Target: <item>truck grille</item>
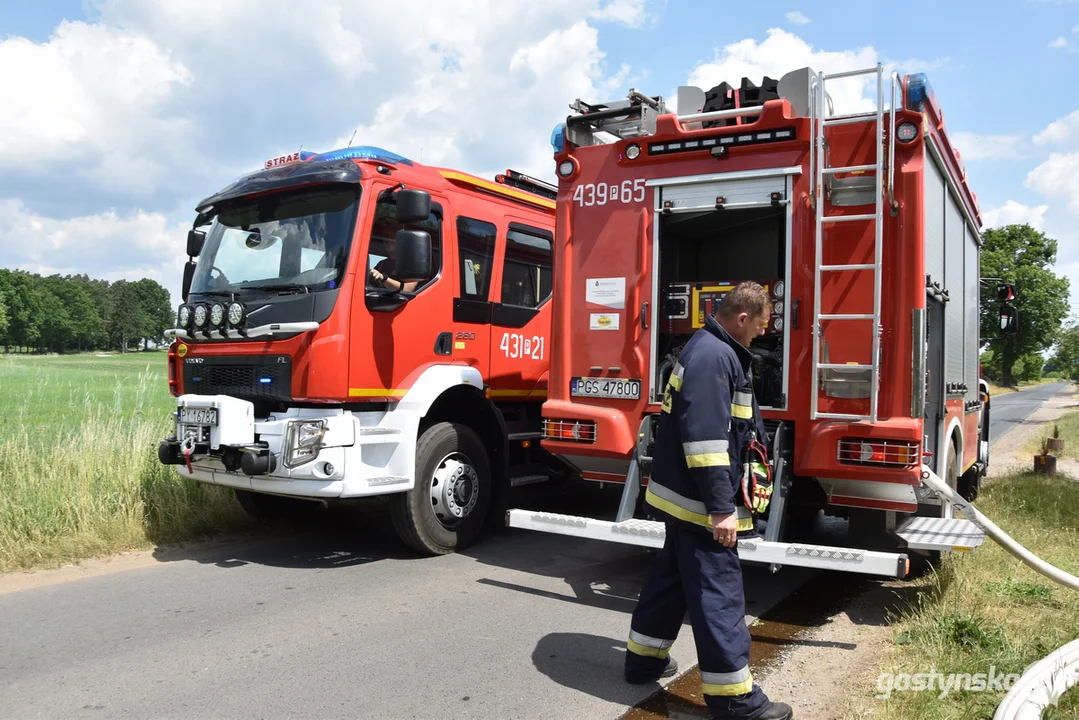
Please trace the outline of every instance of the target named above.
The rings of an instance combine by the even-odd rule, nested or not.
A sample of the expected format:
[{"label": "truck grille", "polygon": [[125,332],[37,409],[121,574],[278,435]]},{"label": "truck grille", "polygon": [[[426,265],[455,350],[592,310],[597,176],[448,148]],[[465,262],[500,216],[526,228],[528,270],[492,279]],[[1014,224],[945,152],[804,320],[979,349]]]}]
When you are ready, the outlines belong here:
[{"label": "truck grille", "polygon": [[189,357],[184,359],[183,378],[183,389],[185,393],[205,395],[226,395],[253,402],[279,401],[286,402],[291,401],[291,358],[287,356],[224,356],[220,357]]}]

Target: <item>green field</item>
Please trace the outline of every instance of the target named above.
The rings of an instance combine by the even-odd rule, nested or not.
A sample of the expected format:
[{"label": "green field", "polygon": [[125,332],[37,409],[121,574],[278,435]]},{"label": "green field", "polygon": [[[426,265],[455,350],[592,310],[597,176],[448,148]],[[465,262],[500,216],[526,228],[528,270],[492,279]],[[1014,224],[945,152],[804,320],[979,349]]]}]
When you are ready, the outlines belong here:
[{"label": "green field", "polygon": [[67,561],[188,538],[246,524],[246,519],[229,491],[203,487],[182,478],[156,461],[156,445],[169,432],[174,402],[167,389],[165,352],[104,356],[90,355],[62,356],[0,355],[0,571],[59,564]]}]

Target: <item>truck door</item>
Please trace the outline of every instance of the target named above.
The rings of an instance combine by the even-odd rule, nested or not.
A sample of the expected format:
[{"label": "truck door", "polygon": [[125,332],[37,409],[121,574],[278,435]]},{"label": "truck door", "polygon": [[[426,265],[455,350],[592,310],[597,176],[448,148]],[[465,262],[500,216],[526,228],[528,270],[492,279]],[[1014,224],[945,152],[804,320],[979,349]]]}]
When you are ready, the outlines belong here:
[{"label": "truck door", "polygon": [[926,366],[927,380],[925,410],[924,433],[926,441],[926,450],[933,453],[930,465],[938,474],[946,471],[945,463],[946,459],[938,450],[941,439],[942,425],[945,415],[944,376],[945,372],[944,351],[945,338],[944,329],[944,304],[938,299],[927,296],[926,331]]},{"label": "truck door", "polygon": [[453,307],[453,359],[466,362],[479,370],[486,382],[490,378],[491,326],[492,304],[490,300],[490,286],[494,271],[494,262],[497,226],[488,220],[461,215],[455,219],[457,250],[455,259],[459,281]]},{"label": "truck door", "polygon": [[496,261],[501,271],[497,277],[497,288],[491,316],[492,334],[489,384],[494,398],[530,397],[540,399],[546,396],[546,380],[550,357],[551,303],[553,269],[553,235],[548,231],[524,223],[511,220],[506,227],[505,239],[497,249]]}]

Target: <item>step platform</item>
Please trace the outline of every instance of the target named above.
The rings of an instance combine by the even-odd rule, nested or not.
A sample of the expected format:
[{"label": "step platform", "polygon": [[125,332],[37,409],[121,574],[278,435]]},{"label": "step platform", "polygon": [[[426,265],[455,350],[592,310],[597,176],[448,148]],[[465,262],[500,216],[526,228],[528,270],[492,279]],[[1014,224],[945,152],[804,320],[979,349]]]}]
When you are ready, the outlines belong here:
[{"label": "step platform", "polygon": [[947,551],[971,552],[984,542],[985,533],[970,520],[958,518],[911,517],[905,521],[895,530],[895,534],[906,543],[907,548],[914,550]]},{"label": "step platform", "polygon": [[[904,553],[894,553],[809,544],[772,542],[754,538],[738,541],[738,555],[743,562],[833,570],[894,578],[904,578],[909,570],[908,556]],[[510,509],[507,514],[507,526],[517,528],[603,541],[654,548],[662,548],[665,538],[664,523],[637,519],[615,522],[591,518],[517,509]]]}]

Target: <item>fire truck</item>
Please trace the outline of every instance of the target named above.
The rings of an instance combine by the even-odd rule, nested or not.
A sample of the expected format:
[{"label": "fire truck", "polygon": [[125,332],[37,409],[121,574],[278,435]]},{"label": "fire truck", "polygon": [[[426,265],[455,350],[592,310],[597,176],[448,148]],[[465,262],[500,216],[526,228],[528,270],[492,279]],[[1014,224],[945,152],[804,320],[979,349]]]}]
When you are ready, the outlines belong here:
[{"label": "fire truck", "polygon": [[549,366],[555,187],[509,169],[492,182],[455,170],[425,166],[379,147],[355,146],[325,153],[297,152],[279,156],[199,203],[188,241],[181,304],[168,355],[170,393],[177,397],[176,432],[159,444],[159,460],[198,482],[233,488],[243,508],[260,517],[282,517],[337,499],[386,496],[395,528],[404,542],[424,554],[450,553],[473,541],[508,486],[548,479],[553,459],[539,445]]},{"label": "fire truck", "polygon": [[[961,160],[946,131],[943,112],[924,74],[887,75],[881,65],[862,71],[825,74],[804,67],[757,86],[744,77],[738,87],[679,88],[675,112],[661,98],[632,91],[622,100],[597,104],[575,101],[572,115],[552,133],[558,189],[552,361],[542,445],[569,462],[585,479],[624,486],[613,520],[510,509],[506,523],[514,527],[652,547],[663,545],[664,525],[642,518],[641,488],[647,484],[654,434],[667,382],[686,342],[736,283],[752,280],[765,286],[774,304],[766,332],[752,343],[754,392],[765,421],[774,486],[761,537],[739,541],[739,555],[745,562],[834,569],[901,578],[915,559],[979,546],[984,533],[922,487],[923,474],[934,473],[972,499],[989,462],[988,393],[979,370],[980,211]],[[845,545],[821,545],[789,541],[803,521],[821,511],[849,517],[853,532]],[[876,91],[871,106],[836,115],[831,90],[845,82]],[[1015,329],[1014,307],[1003,305],[1002,331]]]}]

